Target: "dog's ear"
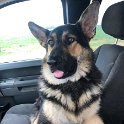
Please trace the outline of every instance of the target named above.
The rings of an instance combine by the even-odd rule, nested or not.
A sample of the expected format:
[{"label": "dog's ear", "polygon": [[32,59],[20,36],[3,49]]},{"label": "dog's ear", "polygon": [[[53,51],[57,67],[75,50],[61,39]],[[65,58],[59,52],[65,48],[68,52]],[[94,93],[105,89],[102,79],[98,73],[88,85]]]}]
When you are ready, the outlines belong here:
[{"label": "dog's ear", "polygon": [[88,37],[90,39],[95,35],[96,31],[96,26],[98,21],[98,17],[100,4],[98,1],[93,1],[85,10],[82,14],[78,22],[79,22],[83,31],[87,38]]},{"label": "dog's ear", "polygon": [[29,22],[28,25],[31,32],[35,37],[36,39],[37,37],[37,39],[43,47],[46,47],[47,38],[49,33],[49,30],[45,29],[42,27],[41,27],[38,25],[32,22]]}]

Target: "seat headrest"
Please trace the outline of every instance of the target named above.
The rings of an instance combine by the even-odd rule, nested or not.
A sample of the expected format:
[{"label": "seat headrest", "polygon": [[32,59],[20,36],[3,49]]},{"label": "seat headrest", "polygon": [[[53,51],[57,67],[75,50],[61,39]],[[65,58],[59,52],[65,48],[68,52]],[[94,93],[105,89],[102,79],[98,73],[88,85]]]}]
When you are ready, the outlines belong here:
[{"label": "seat headrest", "polygon": [[108,8],[104,14],[102,21],[102,28],[104,32],[118,39],[124,39],[124,1],[120,2],[114,4],[109,7]]}]

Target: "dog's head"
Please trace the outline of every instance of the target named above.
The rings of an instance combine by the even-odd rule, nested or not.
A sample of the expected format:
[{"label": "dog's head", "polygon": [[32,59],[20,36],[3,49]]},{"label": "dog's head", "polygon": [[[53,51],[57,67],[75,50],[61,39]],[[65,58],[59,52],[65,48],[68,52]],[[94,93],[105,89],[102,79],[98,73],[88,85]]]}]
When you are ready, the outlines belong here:
[{"label": "dog's head", "polygon": [[60,26],[51,31],[48,30],[43,28],[32,22],[29,22],[29,27],[33,35],[39,40],[41,45],[46,48],[47,53],[44,59],[43,67],[42,71],[43,75],[49,82],[49,83],[56,84],[64,83],[68,81],[68,80],[72,81],[76,81],[80,79],[80,77],[85,77],[90,71],[92,64],[92,50],[90,49],[89,42],[91,38],[95,35],[95,30],[98,18],[98,15],[100,3],[98,1],[94,1],[93,3],[89,5],[89,7],[85,10],[76,24],[68,24]]}]

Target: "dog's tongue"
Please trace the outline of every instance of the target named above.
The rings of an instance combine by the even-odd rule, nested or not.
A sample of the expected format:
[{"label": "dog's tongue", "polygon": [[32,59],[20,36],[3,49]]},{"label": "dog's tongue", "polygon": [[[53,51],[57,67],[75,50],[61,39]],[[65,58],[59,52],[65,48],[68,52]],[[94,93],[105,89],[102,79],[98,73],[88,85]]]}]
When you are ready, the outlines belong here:
[{"label": "dog's tongue", "polygon": [[53,74],[56,78],[60,78],[63,77],[64,73],[64,72],[60,70],[55,70],[57,71],[53,72]]}]

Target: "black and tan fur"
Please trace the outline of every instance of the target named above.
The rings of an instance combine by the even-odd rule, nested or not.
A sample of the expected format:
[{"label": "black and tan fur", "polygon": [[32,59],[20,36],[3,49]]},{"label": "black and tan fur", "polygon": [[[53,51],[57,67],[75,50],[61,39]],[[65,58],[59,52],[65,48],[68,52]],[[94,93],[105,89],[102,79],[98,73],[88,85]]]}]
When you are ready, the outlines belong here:
[{"label": "black and tan fur", "polygon": [[[90,39],[95,35],[95,28],[97,23],[98,17],[99,7],[100,5],[98,1],[95,1],[84,11],[79,20],[76,24],[69,24],[60,26],[51,31],[49,31],[39,26],[32,22],[29,22],[29,27],[34,36],[39,40],[41,45],[46,48],[47,53],[43,61],[41,72],[42,73],[40,82],[39,83],[39,88],[40,96],[38,101],[36,104],[38,111],[36,114],[36,118],[33,120],[32,124],[103,124],[103,122],[99,116],[98,113],[100,106],[101,86],[100,82],[101,74],[94,64],[93,52],[90,47],[89,44]],[[56,77],[52,74],[57,70],[61,70],[64,74],[60,74],[58,73],[60,77]]]}]

